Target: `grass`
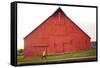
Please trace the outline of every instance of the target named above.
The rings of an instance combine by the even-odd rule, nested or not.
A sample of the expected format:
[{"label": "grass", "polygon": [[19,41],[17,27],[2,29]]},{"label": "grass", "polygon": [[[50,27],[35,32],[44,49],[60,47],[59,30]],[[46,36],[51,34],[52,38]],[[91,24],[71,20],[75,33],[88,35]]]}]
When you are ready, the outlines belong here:
[{"label": "grass", "polygon": [[23,63],[28,62],[32,63],[31,62],[33,63],[40,62],[44,62],[54,60],[66,59],[73,58],[83,57],[94,56],[96,55],[96,50],[97,49],[93,48],[88,50],[78,52],[70,53],[63,54],[59,55],[49,55],[45,57],[48,59],[41,59],[41,57],[31,58],[25,58],[22,56],[18,56],[17,59],[18,62],[22,63],[25,62]]}]

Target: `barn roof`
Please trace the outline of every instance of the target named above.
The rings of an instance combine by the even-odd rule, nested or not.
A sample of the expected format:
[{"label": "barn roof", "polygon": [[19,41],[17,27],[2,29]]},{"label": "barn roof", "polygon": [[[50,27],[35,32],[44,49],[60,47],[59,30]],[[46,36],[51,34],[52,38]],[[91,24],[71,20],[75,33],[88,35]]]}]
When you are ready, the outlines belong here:
[{"label": "barn roof", "polygon": [[89,38],[91,37],[87,35],[89,34],[87,34],[78,26],[65,14],[63,10],[59,7],[54,13],[45,20],[43,21],[45,22],[42,23],[36,28],[26,36],[25,35],[24,39],[28,37],[31,33],[38,29],[42,24],[43,26],[43,23],[44,23],[52,16],[58,12],[60,12],[64,14],[72,23],[73,24],[81,31]]}]

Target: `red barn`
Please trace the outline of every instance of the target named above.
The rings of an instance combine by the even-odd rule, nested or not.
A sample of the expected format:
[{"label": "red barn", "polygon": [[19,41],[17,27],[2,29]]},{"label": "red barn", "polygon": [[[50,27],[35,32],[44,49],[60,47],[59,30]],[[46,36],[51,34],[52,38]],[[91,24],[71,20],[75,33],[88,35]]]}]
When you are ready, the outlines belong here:
[{"label": "red barn", "polygon": [[69,18],[68,18],[62,10],[63,9],[59,8],[49,17],[41,24],[34,30],[24,38],[24,57],[34,57],[41,56],[43,53],[43,51],[46,51],[46,54],[49,55],[61,54],[75,52],[82,50],[89,49],[91,46],[90,37],[83,31]]}]

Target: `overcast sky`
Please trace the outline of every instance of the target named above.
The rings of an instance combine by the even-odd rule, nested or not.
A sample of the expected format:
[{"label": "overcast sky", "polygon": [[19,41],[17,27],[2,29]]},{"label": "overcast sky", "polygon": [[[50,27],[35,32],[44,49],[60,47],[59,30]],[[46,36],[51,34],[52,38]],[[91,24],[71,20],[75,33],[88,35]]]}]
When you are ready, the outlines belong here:
[{"label": "overcast sky", "polygon": [[[17,30],[17,43],[18,49],[23,48],[24,48],[24,39],[22,39],[26,36],[32,31],[45,20],[56,11],[59,6],[46,5],[26,4],[18,4],[18,11],[17,26],[18,24],[17,28],[18,32]],[[60,6],[60,7],[69,18],[76,24],[86,33],[91,37],[91,41],[95,41],[96,39],[96,8],[90,8],[78,7],[64,6]]]}]

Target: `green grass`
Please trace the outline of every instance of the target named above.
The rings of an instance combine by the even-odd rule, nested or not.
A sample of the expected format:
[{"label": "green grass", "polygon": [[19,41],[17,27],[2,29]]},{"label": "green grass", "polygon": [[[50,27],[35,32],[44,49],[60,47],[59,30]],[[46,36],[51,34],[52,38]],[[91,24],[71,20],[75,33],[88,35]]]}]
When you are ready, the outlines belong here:
[{"label": "green grass", "polygon": [[34,63],[38,62],[42,62],[54,60],[64,59],[75,58],[82,57],[95,56],[96,54],[96,50],[97,49],[93,48],[88,50],[78,52],[70,53],[63,54],[57,55],[51,55],[45,56],[48,58],[46,59],[41,59],[41,57],[31,58],[24,58],[23,56],[19,56],[17,57],[17,61],[21,63],[22,62],[30,62]]}]

